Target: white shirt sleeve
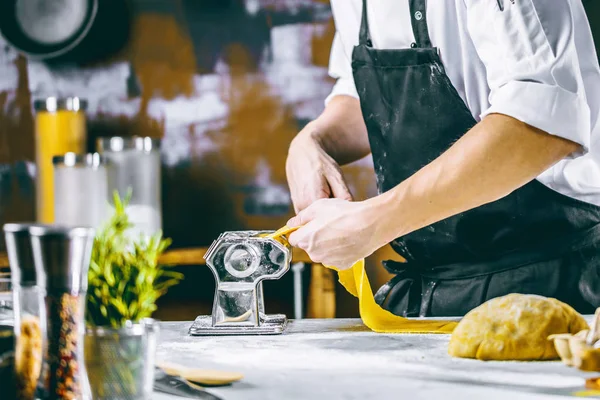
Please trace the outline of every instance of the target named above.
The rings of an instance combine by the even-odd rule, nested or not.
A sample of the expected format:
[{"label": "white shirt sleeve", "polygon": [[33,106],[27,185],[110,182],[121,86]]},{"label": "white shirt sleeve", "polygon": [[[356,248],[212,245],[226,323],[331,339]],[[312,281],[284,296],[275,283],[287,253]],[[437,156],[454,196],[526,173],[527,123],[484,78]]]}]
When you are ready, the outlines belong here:
[{"label": "white shirt sleeve", "polygon": [[465,0],[468,16],[468,30],[480,58],[486,66],[488,83],[490,88],[490,107],[481,114],[482,118],[491,113],[500,113],[513,117],[548,133],[565,138],[582,145],[584,153],[589,150],[591,135],[591,119],[578,58],[575,46],[571,2],[564,0],[502,0],[504,11],[500,10],[496,0]]},{"label": "white shirt sleeve", "polygon": [[336,32],[331,49],[329,64],[329,75],[337,80],[330,94],[325,101],[326,106],[332,98],[338,95],[346,95],[358,98],[358,94],[354,82],[351,64],[351,56],[348,55],[342,42],[340,34]]}]

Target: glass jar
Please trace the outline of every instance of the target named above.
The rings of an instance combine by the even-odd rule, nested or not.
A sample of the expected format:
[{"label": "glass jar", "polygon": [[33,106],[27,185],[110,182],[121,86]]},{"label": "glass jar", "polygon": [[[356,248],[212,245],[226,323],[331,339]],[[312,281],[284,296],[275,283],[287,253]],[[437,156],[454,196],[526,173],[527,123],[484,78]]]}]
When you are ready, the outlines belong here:
[{"label": "glass jar", "polygon": [[161,185],[161,173],[160,140],[147,137],[134,137],[130,138],[116,137],[100,138],[97,143],[99,152],[107,158],[111,165],[111,169],[108,175],[108,189],[111,199],[113,191],[117,190],[122,199],[131,189],[131,198],[126,211],[134,227],[130,230],[130,234],[137,238],[141,234],[145,236],[153,235],[162,228]]},{"label": "glass jar", "polygon": [[71,226],[87,226],[98,228],[109,218],[109,211],[107,180],[107,166],[106,158],[97,153],[81,155],[73,153],[68,153],[62,156],[53,157],[54,175],[54,218],[56,224]]},{"label": "glass jar", "polygon": [[45,322],[44,291],[38,283],[33,258],[29,229],[31,225],[27,224],[5,224],[4,231],[11,272],[14,316],[15,353],[14,367],[17,390],[17,398],[25,400],[34,399],[39,385],[45,341],[43,329]]},{"label": "glass jar", "polygon": [[19,399],[34,399],[39,383],[45,342],[43,328],[45,316],[43,312],[43,307],[40,307],[43,301],[42,291],[36,286],[22,286],[14,288],[15,302],[15,336],[16,340],[15,355],[15,371],[17,382],[17,388]]},{"label": "glass jar", "polygon": [[87,106],[87,101],[74,97],[62,98],[50,97],[43,100],[38,100],[33,103],[36,112],[35,121],[35,150],[37,172],[36,173],[36,217],[38,222],[45,223],[54,223],[54,189],[52,160],[54,156],[61,155],[69,152],[84,153],[86,148],[86,137],[85,110]]}]

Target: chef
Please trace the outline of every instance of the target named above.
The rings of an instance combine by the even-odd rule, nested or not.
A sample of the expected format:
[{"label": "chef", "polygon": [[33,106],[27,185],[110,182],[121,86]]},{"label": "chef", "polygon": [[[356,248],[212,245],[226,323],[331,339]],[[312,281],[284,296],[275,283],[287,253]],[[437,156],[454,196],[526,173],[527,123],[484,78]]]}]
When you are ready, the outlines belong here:
[{"label": "chef", "polygon": [[[488,299],[511,293],[528,293],[558,298],[585,313],[600,305],[600,70],[590,28],[581,0],[331,0],[336,29],[330,60],[330,75],[338,79],[322,114],[299,133],[290,146],[286,169],[296,215],[288,225],[302,227],[289,237],[290,243],[305,250],[314,261],[344,269],[389,243],[407,262],[387,262],[383,265],[396,276],[376,293],[376,300],[387,310],[402,316],[460,316]],[[379,195],[364,201],[354,201],[339,167],[372,153]]]}]

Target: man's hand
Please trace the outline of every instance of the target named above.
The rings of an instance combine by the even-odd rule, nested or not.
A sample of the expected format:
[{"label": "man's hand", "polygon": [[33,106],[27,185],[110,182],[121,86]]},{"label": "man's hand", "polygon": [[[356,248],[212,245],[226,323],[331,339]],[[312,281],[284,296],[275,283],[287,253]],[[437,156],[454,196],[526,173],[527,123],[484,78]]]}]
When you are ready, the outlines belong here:
[{"label": "man's hand", "polygon": [[338,199],[323,199],[317,201],[289,221],[287,225],[291,227],[302,226],[289,236],[289,243],[306,251],[312,261],[342,269],[348,269],[357,261],[370,255],[376,250],[386,244],[385,240],[379,237],[378,230],[379,222],[384,215],[369,202],[354,202]]},{"label": "man's hand", "polygon": [[351,194],[344,179],[339,166],[333,158],[328,155],[313,135],[313,127],[309,124],[294,140],[290,146],[288,157],[286,163],[286,172],[292,200],[296,213],[300,212],[317,200],[329,198],[336,198],[344,200],[352,200]]},{"label": "man's hand", "polygon": [[340,166],[353,162],[369,154],[370,149],[366,127],[363,120],[359,101],[352,97],[340,95],[333,98],[319,117],[307,125],[296,137],[290,146],[286,167],[286,171],[293,204],[296,212],[300,212],[317,200],[332,197],[351,201],[351,195],[340,171]]}]

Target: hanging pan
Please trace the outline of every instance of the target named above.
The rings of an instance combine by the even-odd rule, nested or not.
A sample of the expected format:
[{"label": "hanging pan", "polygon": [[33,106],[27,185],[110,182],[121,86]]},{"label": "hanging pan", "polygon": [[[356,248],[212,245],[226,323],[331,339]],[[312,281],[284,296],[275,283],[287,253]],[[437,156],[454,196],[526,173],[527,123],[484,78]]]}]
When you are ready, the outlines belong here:
[{"label": "hanging pan", "polygon": [[22,54],[32,60],[45,60],[56,59],[72,61],[88,61],[105,56],[122,47],[128,37],[130,14],[127,0],[0,0],[0,33],[9,44]]}]

